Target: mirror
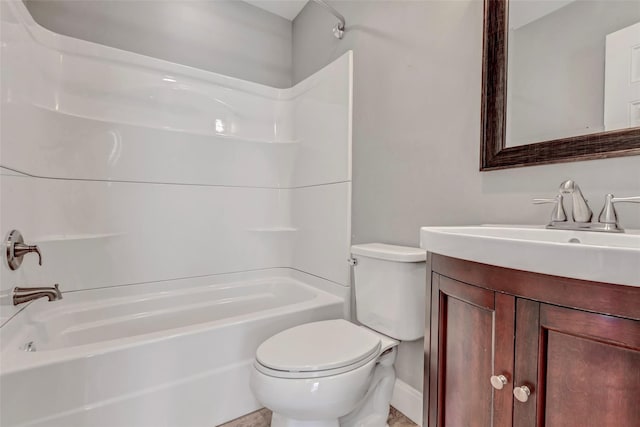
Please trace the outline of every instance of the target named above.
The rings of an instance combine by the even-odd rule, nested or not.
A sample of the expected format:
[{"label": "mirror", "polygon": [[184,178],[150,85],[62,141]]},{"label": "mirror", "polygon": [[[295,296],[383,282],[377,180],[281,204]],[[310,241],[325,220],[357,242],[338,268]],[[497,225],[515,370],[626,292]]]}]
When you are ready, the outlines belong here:
[{"label": "mirror", "polygon": [[640,7],[636,0],[485,0],[483,64],[481,171],[532,165],[640,154]]}]

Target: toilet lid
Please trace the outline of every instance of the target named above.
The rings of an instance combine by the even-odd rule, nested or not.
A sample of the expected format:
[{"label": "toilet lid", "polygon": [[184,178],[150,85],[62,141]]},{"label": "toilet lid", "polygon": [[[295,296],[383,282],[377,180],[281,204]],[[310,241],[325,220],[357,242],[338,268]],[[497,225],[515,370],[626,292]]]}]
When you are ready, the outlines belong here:
[{"label": "toilet lid", "polygon": [[275,335],[268,339],[259,346],[256,355],[257,361],[264,366],[276,370],[294,372],[308,372],[340,368],[363,361],[381,350],[381,338],[367,330],[345,320],[339,319],[309,323],[291,328]]}]

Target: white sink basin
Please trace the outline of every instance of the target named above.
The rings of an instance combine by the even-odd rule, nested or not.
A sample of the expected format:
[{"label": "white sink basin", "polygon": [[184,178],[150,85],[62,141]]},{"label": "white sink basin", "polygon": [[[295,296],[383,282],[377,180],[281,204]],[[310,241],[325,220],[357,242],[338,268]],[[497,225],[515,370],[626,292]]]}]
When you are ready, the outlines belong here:
[{"label": "white sink basin", "polygon": [[504,267],[540,273],[601,282],[635,286],[640,286],[640,231],[630,230],[620,234],[582,231],[550,230],[540,226],[486,226],[436,227],[421,227],[421,247],[431,252],[457,258]]}]

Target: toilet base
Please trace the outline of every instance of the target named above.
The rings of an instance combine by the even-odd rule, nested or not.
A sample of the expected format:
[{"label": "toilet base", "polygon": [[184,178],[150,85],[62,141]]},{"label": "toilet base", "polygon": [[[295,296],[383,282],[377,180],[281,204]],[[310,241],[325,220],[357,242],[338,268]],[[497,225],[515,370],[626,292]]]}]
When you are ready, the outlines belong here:
[{"label": "toilet base", "polygon": [[393,365],[397,351],[395,347],[390,353],[382,356],[374,370],[368,390],[363,398],[354,410],[339,419],[313,420],[299,420],[287,417],[281,414],[274,412],[272,416],[271,427],[388,427],[387,420],[389,414],[390,402],[396,377]]},{"label": "toilet base", "polygon": [[365,397],[358,407],[350,413],[340,418],[339,423],[339,427],[388,427],[387,421],[389,414],[390,404],[396,377],[393,365],[396,354],[395,347],[391,353],[381,358],[374,372],[370,387]]},{"label": "toilet base", "polygon": [[[272,420],[270,426],[273,427],[341,427],[339,420],[316,420],[312,421],[304,420],[296,420],[284,417],[279,415],[280,414],[273,413]],[[389,427],[389,425],[385,423],[383,427]],[[359,425],[366,426],[366,422]]]},{"label": "toilet base", "polygon": [[271,427],[340,427],[339,421],[337,419],[329,420],[297,420],[286,417],[276,413],[273,413],[271,423]]}]

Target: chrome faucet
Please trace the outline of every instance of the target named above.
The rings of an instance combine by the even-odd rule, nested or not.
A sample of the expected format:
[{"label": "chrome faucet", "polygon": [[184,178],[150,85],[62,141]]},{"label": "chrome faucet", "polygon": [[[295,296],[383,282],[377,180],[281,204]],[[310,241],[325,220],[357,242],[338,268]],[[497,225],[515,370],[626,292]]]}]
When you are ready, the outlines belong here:
[{"label": "chrome faucet", "polygon": [[47,297],[49,301],[55,301],[63,298],[58,283],[53,287],[14,287],[13,292],[13,305],[17,305],[44,297]]},{"label": "chrome faucet", "polygon": [[560,184],[559,192],[563,194],[570,194],[572,197],[572,218],[574,222],[581,223],[588,223],[592,220],[593,213],[583,195],[578,185],[572,180],[566,180]]},{"label": "chrome faucet", "polygon": [[[533,199],[533,204],[548,203],[553,203],[554,207],[550,221],[545,228],[553,229],[595,231],[604,232],[622,232],[625,230],[619,225],[616,211],[614,205],[620,202],[627,202],[640,203],[640,196],[630,197],[614,197],[613,194],[607,194],[605,198],[605,202],[598,218],[598,222],[591,222],[593,214],[578,185],[572,180],[567,180],[561,183],[559,193],[555,198]],[[573,203],[572,206],[572,221],[568,221],[563,206],[563,194],[571,194]]]}]

